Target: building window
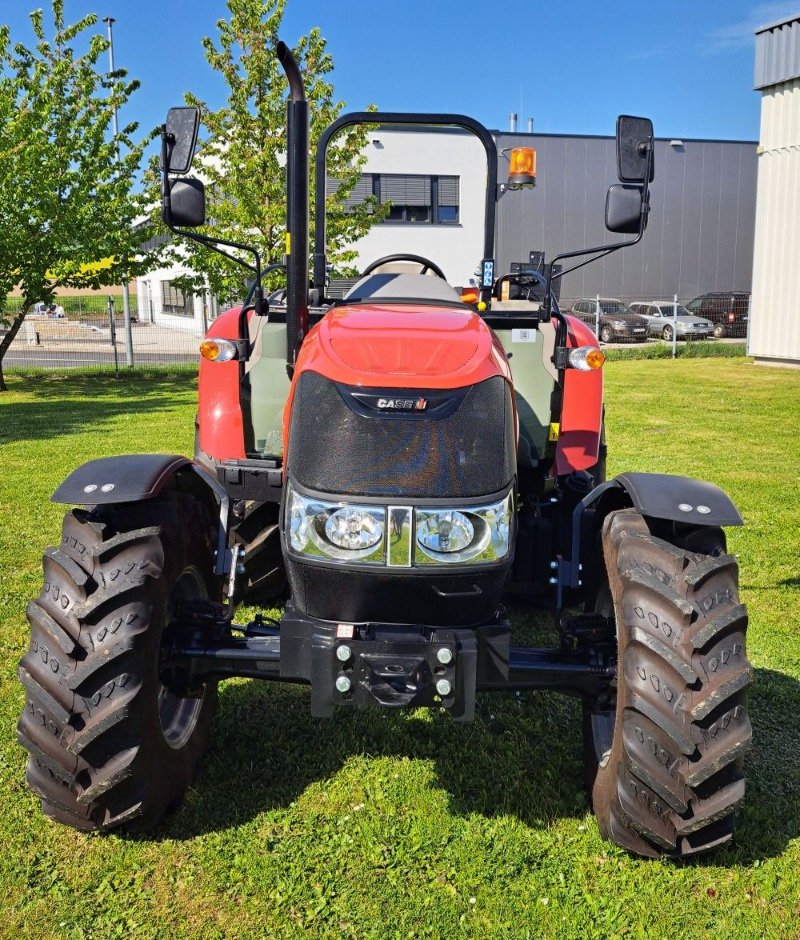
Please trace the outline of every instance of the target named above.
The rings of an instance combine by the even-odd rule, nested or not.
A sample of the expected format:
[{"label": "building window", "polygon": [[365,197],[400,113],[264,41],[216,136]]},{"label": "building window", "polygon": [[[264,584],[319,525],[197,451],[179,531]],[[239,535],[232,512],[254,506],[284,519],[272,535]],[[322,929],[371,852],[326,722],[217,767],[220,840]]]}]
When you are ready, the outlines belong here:
[{"label": "building window", "polygon": [[[438,176],[403,174],[363,174],[344,204],[345,209],[353,208],[369,196],[373,196],[380,205],[391,204],[385,221],[391,223],[457,224],[459,220],[459,176]],[[336,181],[328,180],[328,192],[335,192]]]},{"label": "building window", "polygon": [[183,316],[194,317],[193,299],[192,295],[187,293],[173,285],[171,281],[161,281],[162,295],[162,306],[163,312]]}]

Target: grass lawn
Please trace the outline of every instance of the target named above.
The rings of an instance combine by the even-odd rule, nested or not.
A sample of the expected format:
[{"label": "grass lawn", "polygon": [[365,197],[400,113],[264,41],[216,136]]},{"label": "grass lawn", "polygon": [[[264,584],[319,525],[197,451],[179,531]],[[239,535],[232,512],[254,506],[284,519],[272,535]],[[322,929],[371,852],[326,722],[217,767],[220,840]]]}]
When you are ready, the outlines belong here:
[{"label": "grass lawn", "polygon": [[[66,472],[85,460],[109,454],[147,450],[191,452],[196,379],[187,371],[140,372],[118,381],[108,374],[11,375],[11,391],[0,398],[0,937],[146,937],[514,938],[539,937],[746,938],[800,935],[800,372],[755,367],[745,359],[610,362],[607,368],[609,473],[631,470],[686,473],[719,483],[732,495],[748,525],[729,532],[729,547],[740,556],[742,594],[752,613],[749,652],[756,671],[751,701],[755,740],[748,762],[749,787],[734,846],[686,865],[635,860],[601,840],[582,791],[578,709],[574,701],[549,693],[479,698],[477,721],[464,727],[434,713],[343,712],[329,722],[311,720],[306,689],[234,680],[225,684],[205,768],[183,807],[150,838],[86,836],[47,821],[23,784],[24,754],[15,739],[15,723],[24,699],[14,668],[27,643],[26,601],[40,591],[42,550],[58,541],[62,509],[47,500]],[[530,626],[531,617],[517,610],[514,623]]]}]

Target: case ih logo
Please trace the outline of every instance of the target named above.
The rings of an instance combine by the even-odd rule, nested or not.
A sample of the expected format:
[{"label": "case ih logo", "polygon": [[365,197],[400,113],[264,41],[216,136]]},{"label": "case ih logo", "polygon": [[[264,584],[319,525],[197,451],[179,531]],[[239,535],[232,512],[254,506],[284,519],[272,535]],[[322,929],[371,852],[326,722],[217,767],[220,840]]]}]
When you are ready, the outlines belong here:
[{"label": "case ih logo", "polygon": [[423,398],[412,399],[390,398],[378,398],[376,402],[376,407],[381,410],[392,410],[421,411],[426,409],[428,404],[427,399]]}]

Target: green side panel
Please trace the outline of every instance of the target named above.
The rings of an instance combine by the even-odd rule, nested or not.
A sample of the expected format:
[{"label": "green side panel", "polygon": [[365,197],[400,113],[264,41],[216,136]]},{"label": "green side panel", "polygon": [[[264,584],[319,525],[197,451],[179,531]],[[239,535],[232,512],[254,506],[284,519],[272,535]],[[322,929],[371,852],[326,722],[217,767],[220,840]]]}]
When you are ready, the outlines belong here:
[{"label": "green side panel", "polygon": [[[551,399],[556,382],[546,363],[546,357],[552,354],[552,338],[545,334],[546,329],[552,331],[551,324],[540,324],[539,329],[513,330],[494,329],[510,359],[510,365],[514,384],[520,429],[520,437],[518,458],[521,466],[533,466],[544,456],[551,418]],[[531,336],[535,338],[533,342],[529,341]]]},{"label": "green side panel", "polygon": [[251,387],[251,415],[256,451],[263,456],[283,456],[282,421],[284,406],[289,392],[290,382],[286,372],[286,328],[284,324],[273,324],[254,316],[251,321],[251,339],[254,343],[247,370]]}]

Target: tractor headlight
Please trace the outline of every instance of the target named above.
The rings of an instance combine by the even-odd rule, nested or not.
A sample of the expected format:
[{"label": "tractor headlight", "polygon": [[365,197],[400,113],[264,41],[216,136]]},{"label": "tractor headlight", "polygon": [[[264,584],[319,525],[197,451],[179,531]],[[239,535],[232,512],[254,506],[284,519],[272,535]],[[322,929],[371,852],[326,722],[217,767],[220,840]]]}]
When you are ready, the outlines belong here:
[{"label": "tractor headlight", "polygon": [[512,493],[501,500],[484,506],[450,509],[419,508],[415,511],[416,531],[416,542],[414,548],[414,565],[496,562],[503,559],[509,552],[512,506]]},{"label": "tractor headlight", "polygon": [[383,525],[381,520],[376,519],[376,513],[355,507],[344,507],[328,515],[324,528],[325,535],[330,542],[344,549],[360,551],[374,547],[381,539],[383,532]]},{"label": "tractor headlight", "polygon": [[423,549],[436,554],[460,552],[473,543],[476,528],[463,513],[453,510],[442,511],[417,511],[417,541]]},{"label": "tractor headlight", "polygon": [[382,564],[385,560],[384,532],[385,528],[385,511],[384,507],[349,505],[302,496],[291,489],[286,513],[290,547],[297,553],[342,561]]},{"label": "tractor headlight", "polygon": [[474,506],[444,507],[426,506],[406,507],[353,504],[300,495],[289,485],[285,514],[286,536],[292,553],[320,561],[357,562],[361,564],[385,565],[390,568],[417,566],[490,563],[502,561],[509,554],[514,496],[511,492],[501,499],[489,504]]}]

